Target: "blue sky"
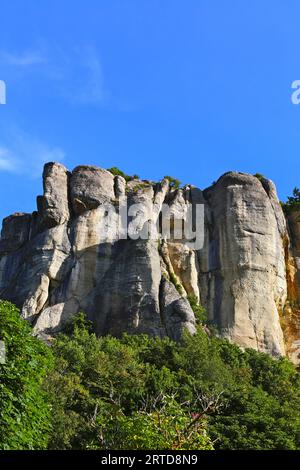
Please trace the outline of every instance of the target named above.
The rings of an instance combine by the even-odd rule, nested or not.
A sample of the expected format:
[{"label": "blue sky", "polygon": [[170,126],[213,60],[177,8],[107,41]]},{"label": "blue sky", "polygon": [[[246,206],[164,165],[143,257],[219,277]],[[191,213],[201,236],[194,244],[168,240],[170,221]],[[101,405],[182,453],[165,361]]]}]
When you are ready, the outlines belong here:
[{"label": "blue sky", "polygon": [[79,164],[92,164],[104,167],[117,166],[129,173],[156,180],[170,173],[185,182],[204,188],[226,171],[233,170],[264,174],[275,181],[281,199],[285,199],[295,186],[300,186],[300,107],[291,104],[291,82],[300,78],[299,29],[300,0],[86,0],[0,0],[0,80],[5,80],[7,88],[7,104],[0,107],[0,218],[16,211],[31,211],[35,209],[35,196],[41,193],[41,172],[44,161],[59,160],[71,169]]}]

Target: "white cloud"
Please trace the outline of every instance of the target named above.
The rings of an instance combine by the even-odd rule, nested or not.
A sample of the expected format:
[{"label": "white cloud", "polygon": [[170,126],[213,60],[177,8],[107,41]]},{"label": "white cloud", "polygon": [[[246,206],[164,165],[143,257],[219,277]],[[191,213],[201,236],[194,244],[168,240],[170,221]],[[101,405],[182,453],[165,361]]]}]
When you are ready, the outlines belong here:
[{"label": "white cloud", "polygon": [[76,47],[68,52],[68,54],[64,51],[57,51],[56,56],[55,69],[53,62],[53,67],[57,74],[61,94],[72,104],[95,105],[106,105],[109,99],[109,93],[105,85],[103,70],[102,64],[97,50],[92,46]]},{"label": "white cloud", "polygon": [[3,147],[0,147],[0,171],[7,171],[11,172],[15,171],[15,165],[14,158],[10,153],[10,152],[7,148]]},{"label": "white cloud", "polygon": [[108,102],[109,94],[105,84],[102,64],[97,49],[91,45],[78,46],[69,49],[65,49],[54,45],[49,46],[44,44],[38,48],[16,54],[9,51],[0,50],[0,65],[17,69],[19,76],[31,74],[32,77],[39,73],[40,79],[48,81],[50,85],[51,93],[56,93],[60,95],[71,104],[93,105],[103,105]]},{"label": "white cloud", "polygon": [[7,141],[11,142],[10,146],[7,145],[0,147],[0,171],[5,171],[32,177],[40,177],[44,164],[50,161],[63,161],[65,157],[64,151],[59,147],[51,146],[40,140],[19,129],[12,129],[7,135]]},{"label": "white cloud", "polygon": [[21,54],[10,53],[5,51],[0,51],[0,62],[6,65],[20,67],[26,67],[39,64],[42,64],[46,62],[46,58],[42,56],[39,52],[31,51],[22,52]]},{"label": "white cloud", "polygon": [[108,97],[108,93],[105,87],[104,82],[104,78],[103,74],[102,65],[98,56],[96,52],[93,48],[90,48],[81,50],[82,60],[82,66],[86,72],[86,82],[80,93],[80,90],[78,90],[78,97],[82,102],[89,103],[89,102],[96,103],[104,103]]}]

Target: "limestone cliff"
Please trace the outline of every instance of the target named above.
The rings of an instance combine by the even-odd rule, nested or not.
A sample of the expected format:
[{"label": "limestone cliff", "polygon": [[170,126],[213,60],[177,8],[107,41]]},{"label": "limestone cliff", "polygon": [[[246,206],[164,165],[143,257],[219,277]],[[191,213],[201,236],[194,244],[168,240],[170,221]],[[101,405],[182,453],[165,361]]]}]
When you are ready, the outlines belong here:
[{"label": "limestone cliff", "polygon": [[[145,333],[162,336],[167,335],[177,340],[185,329],[193,333],[195,329],[195,317],[187,299],[188,294],[195,295],[208,311],[208,320],[217,326],[219,333],[244,347],[250,347],[275,355],[289,354],[294,362],[298,362],[298,345],[300,338],[300,314],[296,307],[300,299],[300,218],[293,214],[286,222],[272,182],[246,174],[231,172],[224,175],[211,187],[203,191],[191,186],[180,189],[173,189],[166,179],[159,183],[134,179],[128,182],[121,177],[96,167],[81,166],[70,172],[59,163],[48,163],[43,171],[44,195],[37,198],[37,211],[32,214],[17,213],[4,219],[0,243],[0,297],[10,300],[21,307],[23,316],[33,323],[36,333],[51,334],[60,329],[63,323],[78,311],[85,311],[94,324],[98,334]],[[164,224],[163,203],[168,205],[172,222],[171,237],[161,235],[148,239],[118,236],[120,209],[124,200],[139,207],[135,218],[141,230],[147,222]],[[179,238],[175,229],[199,204],[204,206],[204,246],[196,250],[186,237]],[[106,213],[108,203],[117,209],[113,215]],[[103,229],[108,233],[103,242]]]},{"label": "limestone cliff", "polygon": [[286,241],[286,274],[288,289],[288,296],[282,320],[282,325],[286,342],[286,349],[289,357],[294,363],[299,364],[300,362],[300,211],[294,211],[287,215],[287,221],[289,236]]}]

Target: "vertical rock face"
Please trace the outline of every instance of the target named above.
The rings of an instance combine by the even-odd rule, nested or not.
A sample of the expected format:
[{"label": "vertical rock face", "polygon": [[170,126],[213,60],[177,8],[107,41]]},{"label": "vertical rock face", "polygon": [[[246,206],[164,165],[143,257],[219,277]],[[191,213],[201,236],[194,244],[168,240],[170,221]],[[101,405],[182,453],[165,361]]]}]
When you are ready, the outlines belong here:
[{"label": "vertical rock face", "polygon": [[288,289],[288,299],[285,308],[285,313],[283,325],[286,341],[286,346],[288,354],[294,363],[299,364],[300,362],[300,211],[294,211],[287,215],[287,219],[290,238],[286,240],[286,262],[287,270],[286,270]]},{"label": "vertical rock face", "polygon": [[[244,347],[251,347],[277,356],[288,353],[294,362],[298,361],[297,343],[300,339],[300,332],[295,327],[291,338],[290,301],[293,290],[294,299],[299,300],[300,223],[295,215],[286,223],[272,183],[249,175],[231,172],[224,175],[211,187],[203,191],[190,186],[177,190],[171,189],[167,180],[157,183],[135,180],[127,182],[121,177],[96,167],[79,166],[71,174],[60,164],[48,163],[44,171],[44,195],[38,198],[38,211],[32,214],[16,214],[4,219],[0,243],[0,297],[10,300],[22,308],[22,315],[31,321],[37,333],[53,334],[73,315],[82,309],[93,322],[97,334],[145,333],[162,336],[167,335],[178,341],[186,328],[191,334],[195,331],[195,317],[187,299],[190,294],[207,308],[209,321],[216,325],[220,334]],[[200,204],[204,209],[204,247],[194,247],[185,233],[179,238],[178,227],[188,220],[190,210],[194,228],[196,208]],[[162,227],[167,219],[172,222],[169,235],[154,232],[154,236],[144,236],[156,226]],[[129,210],[126,214],[126,228],[131,236],[120,236],[120,222],[124,216],[123,206],[127,200]],[[163,204],[167,204],[168,212],[166,216]]]},{"label": "vertical rock face", "polygon": [[162,336],[169,334],[177,340],[186,327],[192,334],[195,330],[195,318],[188,301],[180,296],[169,280],[163,280],[158,244],[158,239],[144,240],[121,239],[117,238],[119,227],[119,213],[106,215],[106,204],[117,205],[127,196],[131,203],[138,204],[138,224],[140,229],[150,219],[158,217],[168,186],[165,181],[161,186],[136,180],[129,183],[127,189],[124,178],[95,167],[78,166],[71,174],[60,164],[51,163],[44,167],[44,195],[38,198],[38,212],[32,215],[16,214],[4,220],[0,245],[0,296],[13,302],[22,308],[22,315],[33,323],[35,330],[40,333],[54,333],[76,312],[83,310],[93,322],[97,333],[120,335],[126,331],[133,333],[145,333]]},{"label": "vertical rock face", "polygon": [[293,260],[294,264],[294,268],[293,283],[291,295],[293,300],[300,302],[300,211],[295,211],[288,215],[288,223],[290,231],[291,245],[290,250],[291,248],[291,256]]},{"label": "vertical rock face", "polygon": [[[217,322],[220,332],[242,346],[249,347],[275,355],[284,354],[285,350],[279,315],[285,303],[287,289],[285,275],[285,259],[282,238],[285,226],[280,207],[272,205],[272,200],[260,181],[254,176],[229,173],[223,176],[212,189],[207,190],[205,194],[211,208],[211,217],[212,225],[209,250],[204,257],[204,265],[209,266],[206,282],[208,286],[205,302],[211,315]],[[213,259],[211,264],[209,259],[211,255]],[[278,223],[279,218],[282,225]]]}]

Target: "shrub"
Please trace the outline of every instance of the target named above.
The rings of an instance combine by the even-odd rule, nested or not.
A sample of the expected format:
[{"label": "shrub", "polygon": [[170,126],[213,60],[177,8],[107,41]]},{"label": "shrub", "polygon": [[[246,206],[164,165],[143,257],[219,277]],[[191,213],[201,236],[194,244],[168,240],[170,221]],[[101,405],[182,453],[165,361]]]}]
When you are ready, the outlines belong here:
[{"label": "shrub", "polygon": [[260,173],[257,173],[252,176],[256,177],[259,181],[263,182],[262,181],[266,179],[265,176]]},{"label": "shrub", "polygon": [[177,179],[170,176],[164,176],[164,179],[167,179],[169,182],[170,188],[173,189],[178,189],[180,187],[181,183],[181,181]]},{"label": "shrub", "polygon": [[136,175],[131,176],[126,174],[118,168],[116,167],[112,167],[107,170],[115,176],[122,176],[126,181],[126,182],[130,181],[134,179],[139,179],[139,177],[140,176]]},{"label": "shrub", "polygon": [[197,297],[194,295],[191,294],[187,296],[187,300],[188,300],[193,311],[195,315],[196,321],[198,321],[200,323],[205,324],[207,320],[207,313],[205,308],[199,304]]}]

